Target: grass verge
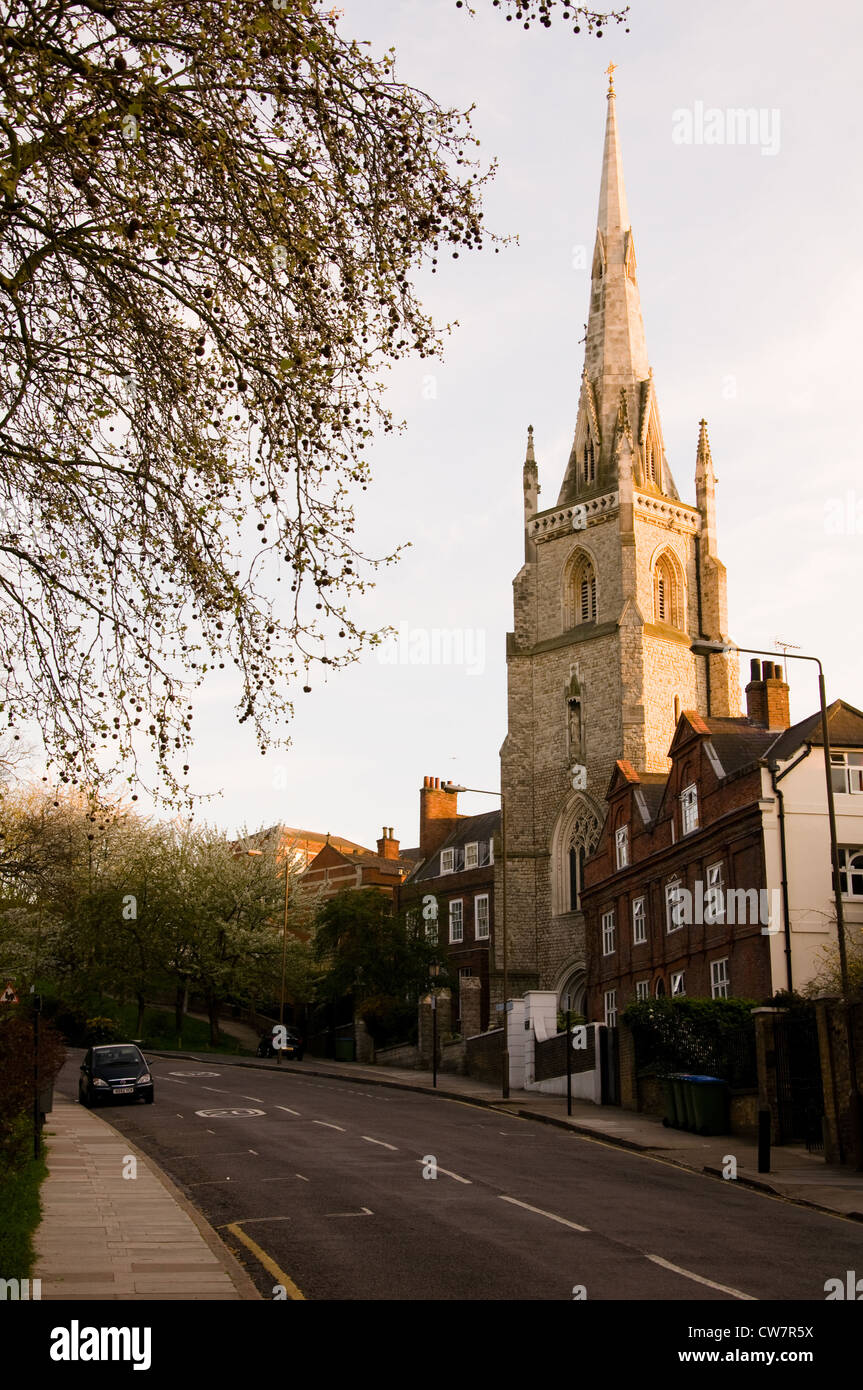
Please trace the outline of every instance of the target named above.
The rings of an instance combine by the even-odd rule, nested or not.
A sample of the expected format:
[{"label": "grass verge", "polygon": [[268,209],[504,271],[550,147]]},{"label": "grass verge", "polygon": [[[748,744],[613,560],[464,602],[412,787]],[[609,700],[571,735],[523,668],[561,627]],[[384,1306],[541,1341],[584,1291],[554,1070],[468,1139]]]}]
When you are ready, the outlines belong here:
[{"label": "grass verge", "polygon": [[151,1008],[146,1009],[144,1015],[144,1026],[140,1036],[137,1032],[138,1012],[134,1004],[111,1001],[109,1013],[126,1037],[140,1037],[143,1045],[163,1051],[178,1050],[249,1056],[253,1053],[236,1039],[222,1033],[219,1045],[214,1048],[210,1043],[209,1024],[203,1020],[186,1017],[183,1023],[182,1039],[178,1040],[175,1028],[175,1018],[173,1012]]},{"label": "grass verge", "polygon": [[31,1157],[12,1170],[0,1175],[0,1277],[21,1279],[30,1277],[34,1260],[33,1239],[41,1219],[40,1186],[47,1174],[44,1156],[37,1160]]}]

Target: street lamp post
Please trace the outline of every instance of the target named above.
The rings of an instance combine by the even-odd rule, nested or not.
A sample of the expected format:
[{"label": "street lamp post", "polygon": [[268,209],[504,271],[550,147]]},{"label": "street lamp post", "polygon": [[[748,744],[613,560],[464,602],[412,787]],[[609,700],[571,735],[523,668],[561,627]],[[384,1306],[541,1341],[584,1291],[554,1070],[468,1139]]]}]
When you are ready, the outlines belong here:
[{"label": "street lamp post", "polygon": [[[846,1027],[850,1089],[849,1116],[855,1165],[858,1170],[863,1168],[863,1107],[858,1086],[857,1066],[846,949],[844,909],[841,892],[840,869],[834,795],[831,768],[831,754],[823,667],[819,658],[794,652],[785,656],[797,660],[805,660],[815,663],[818,669],[821,732],[823,741],[832,868],[834,904],[836,913],[841,982],[846,1014]],[[739,647],[735,644],[704,639],[689,643],[693,654],[708,656],[735,652],[775,658],[776,652]]]},{"label": "street lamp post", "polygon": [[433,1087],[436,1088],[437,1084],[438,1034],[437,1019],[437,998],[435,990],[435,984],[440,971],[440,964],[436,961],[432,961],[429,966],[431,1007],[432,1015],[432,1057]]},{"label": "street lamp post", "polygon": [[509,1079],[510,1067],[509,1060],[508,999],[508,942],[507,919],[507,849],[506,826],[506,801],[503,791],[492,791],[466,787],[449,782],[442,785],[443,790],[455,793],[460,792],[494,796],[500,798],[501,812],[502,870],[501,875],[502,899],[502,962],[503,984],[503,1025],[502,1098],[509,1099],[510,1094]]}]

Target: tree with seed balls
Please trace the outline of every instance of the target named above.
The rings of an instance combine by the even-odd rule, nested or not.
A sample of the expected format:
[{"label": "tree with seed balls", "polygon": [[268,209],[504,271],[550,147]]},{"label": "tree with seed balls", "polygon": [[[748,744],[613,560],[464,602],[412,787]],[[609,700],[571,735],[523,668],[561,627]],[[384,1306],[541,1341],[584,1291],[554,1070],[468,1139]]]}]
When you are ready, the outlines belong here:
[{"label": "tree with seed balls", "polygon": [[[396,78],[392,51],[379,58],[338,31],[338,10],[309,0],[7,0],[0,30],[0,318],[4,367],[0,388],[3,511],[0,525],[0,716],[10,728],[37,727],[62,782],[89,784],[122,765],[132,783],[139,751],[150,747],[158,786],[177,797],[186,785],[196,694],[211,671],[234,667],[239,680],[238,719],[252,722],[262,752],[290,718],[296,684],[309,691],[312,671],[345,665],[377,638],[354,620],[355,602],[377,566],[397,556],[365,557],[357,540],[352,497],[369,482],[365,451],[374,431],[394,428],[382,397],[381,370],[408,353],[439,354],[444,334],[422,309],[411,279],[418,267],[487,244],[479,198],[492,169],[477,165],[469,112],[451,110]],[[546,20],[553,3],[527,7],[507,2],[507,18]]]}]

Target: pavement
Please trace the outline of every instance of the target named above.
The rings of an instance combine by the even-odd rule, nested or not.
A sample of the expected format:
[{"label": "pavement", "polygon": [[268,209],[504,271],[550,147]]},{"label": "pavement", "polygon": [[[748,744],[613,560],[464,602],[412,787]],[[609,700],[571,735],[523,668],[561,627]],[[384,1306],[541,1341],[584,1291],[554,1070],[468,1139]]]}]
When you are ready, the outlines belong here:
[{"label": "pavement", "polygon": [[40,1279],[43,1300],[240,1300],[260,1297],[248,1276],[202,1216],[163,1173],[111,1125],[81,1105],[56,1094],[44,1131],[48,1176],[41,1189],[42,1221],[36,1233],[34,1278]]},{"label": "pavement", "polygon": [[[511,1091],[509,1100],[502,1100],[500,1087],[456,1074],[438,1073],[438,1095],[518,1115],[524,1119],[558,1126],[616,1146],[658,1157],[689,1170],[722,1178],[730,1168],[728,1159],[735,1159],[737,1182],[796,1203],[863,1222],[863,1174],[837,1165],[826,1165],[822,1153],[810,1152],[802,1145],[772,1146],[769,1173],[758,1173],[757,1140],[740,1136],[705,1137],[665,1127],[658,1117],[576,1099],[572,1100],[572,1115],[567,1117],[566,1098],[528,1091]],[[271,1070],[276,1069],[409,1090],[434,1093],[432,1072],[338,1062],[307,1057],[302,1063],[231,1059],[234,1066]]]}]

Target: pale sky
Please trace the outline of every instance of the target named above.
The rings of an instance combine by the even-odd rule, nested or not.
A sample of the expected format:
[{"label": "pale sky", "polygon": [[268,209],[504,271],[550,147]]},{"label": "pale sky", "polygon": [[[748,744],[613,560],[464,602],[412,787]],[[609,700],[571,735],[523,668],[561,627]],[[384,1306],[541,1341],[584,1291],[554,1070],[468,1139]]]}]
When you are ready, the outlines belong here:
[{"label": "pale sky", "polygon": [[[534,424],[544,507],[555,503],[574,432],[606,110],[604,68],[614,60],[618,119],[647,341],[670,465],[683,500],[693,503],[698,420],[706,416],[717,475],[719,552],[728,569],[730,631],[739,645],[772,648],[777,637],[823,659],[829,697],[863,706],[858,630],[863,573],[863,500],[857,427],[863,302],[858,55],[863,41],[863,15],[850,0],[815,16],[809,4],[735,0],[709,6],[685,0],[633,0],[629,35],[612,25],[600,41],[560,23],[526,32],[480,0],[473,20],[451,0],[339,0],[341,32],[397,51],[397,76],[450,105],[476,107],[473,129],[500,169],[484,203],[487,225],[520,241],[500,252],[463,255],[423,281],[427,307],[440,322],[459,320],[443,363],[405,363],[392,375],[389,405],[408,430],[373,449],[374,485],[358,504],[360,541],[371,554],[413,543],[401,565],[383,571],[360,609],[364,626],[406,626],[415,656],[437,628],[462,633],[462,664],[383,664],[376,653],[298,698],[291,748],[261,757],[247,728],[235,726],[230,686],[213,686],[198,709],[192,788],[218,794],[201,813],[230,830],[282,821],[372,845],[386,823],[405,846],[418,843],[418,789],[428,774],[488,789],[497,788],[506,709],[505,633],[512,627],[512,581],[523,560],[521,467],[528,425]],[[755,144],[721,143],[728,108],[756,108],[762,123]],[[790,668],[794,720],[818,706],[814,667]],[[494,799],[464,797],[461,811],[493,809]],[[690,120],[692,143],[678,143]]]}]

